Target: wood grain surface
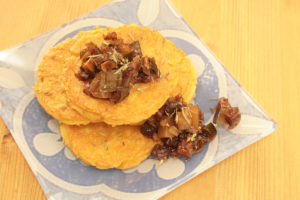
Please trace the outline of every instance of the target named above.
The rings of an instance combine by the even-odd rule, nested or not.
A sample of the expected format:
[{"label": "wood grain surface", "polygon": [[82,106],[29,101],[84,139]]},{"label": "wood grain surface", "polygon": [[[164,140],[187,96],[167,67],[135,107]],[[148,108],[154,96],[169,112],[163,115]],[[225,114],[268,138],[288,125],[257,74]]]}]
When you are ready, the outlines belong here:
[{"label": "wood grain surface", "polygon": [[[234,76],[278,124],[278,129],[271,135],[248,147],[179,187],[162,198],[163,200],[234,199],[282,199],[295,200],[300,198],[300,74],[300,0],[209,0],[184,0],[171,0],[177,9],[195,31],[212,50]],[[0,50],[10,47],[38,35],[103,5],[110,1],[106,0],[73,1],[69,0],[38,0],[18,0],[10,1],[0,0]],[[46,199],[41,188],[5,125],[0,120],[0,200],[6,200],[23,199],[27,200]]]}]

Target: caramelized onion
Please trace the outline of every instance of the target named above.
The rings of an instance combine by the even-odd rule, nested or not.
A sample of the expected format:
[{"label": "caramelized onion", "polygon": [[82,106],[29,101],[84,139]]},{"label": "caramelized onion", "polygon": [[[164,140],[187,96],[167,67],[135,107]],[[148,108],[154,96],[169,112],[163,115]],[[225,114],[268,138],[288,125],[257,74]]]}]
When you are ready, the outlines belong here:
[{"label": "caramelized onion", "polygon": [[124,44],[119,44],[116,48],[117,52],[118,52],[123,55],[127,57],[135,51],[128,46],[129,45],[122,43]]},{"label": "caramelized onion", "polygon": [[135,41],[130,44],[129,45],[130,48],[134,50],[134,56],[137,57],[142,57],[142,53],[140,45],[141,44],[137,41]]},{"label": "caramelized onion", "polygon": [[108,60],[108,61],[103,62],[101,65],[101,70],[105,72],[110,71],[113,69],[116,69],[117,67],[116,63],[113,61]]},{"label": "caramelized onion", "polygon": [[84,71],[92,73],[95,71],[95,67],[93,62],[90,60],[89,60],[86,62],[85,63],[82,67],[84,70]]},{"label": "caramelized onion", "polygon": [[191,119],[190,115],[187,115],[187,113],[184,114],[185,111],[181,112],[177,112],[178,122],[177,120],[177,125],[179,130],[185,130],[190,128],[191,126]]},{"label": "caramelized onion", "polygon": [[158,134],[159,138],[171,138],[175,136],[178,136],[179,132],[179,130],[174,126],[169,126],[171,127],[165,126],[160,126],[158,130]]},{"label": "caramelized onion", "polygon": [[165,118],[164,116],[162,120],[161,118],[160,125],[161,126],[167,126],[168,127],[172,125],[173,124],[175,123],[172,123],[172,119],[169,117],[165,116]]},{"label": "caramelized onion", "polygon": [[129,94],[129,88],[121,87],[123,88],[119,88],[112,94],[111,98],[111,102],[112,101],[115,103],[117,103],[121,101],[126,98]]},{"label": "caramelized onion", "polygon": [[103,99],[109,98],[113,95],[111,94],[106,94],[117,90],[118,86],[120,85],[122,81],[122,76],[121,78],[120,74],[116,74],[114,73],[115,71],[113,70],[106,73],[101,71],[102,72],[99,72],[91,82],[89,86],[90,90],[92,96],[96,98],[105,98]]}]

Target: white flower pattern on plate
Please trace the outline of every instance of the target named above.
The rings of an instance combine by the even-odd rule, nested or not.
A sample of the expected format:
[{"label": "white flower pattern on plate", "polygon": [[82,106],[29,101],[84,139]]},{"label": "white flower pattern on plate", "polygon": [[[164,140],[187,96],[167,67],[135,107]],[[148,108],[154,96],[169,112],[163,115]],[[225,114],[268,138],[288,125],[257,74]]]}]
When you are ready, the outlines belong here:
[{"label": "white flower pattern on plate", "polygon": [[159,5],[160,1],[158,0],[141,0],[141,1],[138,8],[137,15],[139,20],[143,26],[148,26],[155,21],[158,16],[159,12]]},{"label": "white flower pattern on plate", "polygon": [[53,132],[40,133],[35,136],[33,140],[34,148],[41,154],[45,156],[53,156],[60,152],[63,148],[64,150],[64,156],[70,160],[76,160],[76,158],[70,150],[65,146],[61,140],[61,137],[59,129],[59,125],[58,121],[54,119],[50,119],[48,122],[48,128]]},{"label": "white flower pattern on plate", "polygon": [[10,69],[6,68],[0,67],[0,87],[12,89],[15,88],[19,88],[25,86],[25,83],[22,77],[16,72]]},{"label": "white flower pattern on plate", "polygon": [[136,171],[144,174],[149,172],[155,167],[156,172],[159,177],[166,180],[170,180],[178,177],[183,173],[185,169],[185,165],[184,162],[179,159],[171,158],[169,159],[163,163],[161,163],[157,160],[152,159],[148,159],[144,161],[136,167],[124,170],[122,171],[125,173],[132,173]]},{"label": "white flower pattern on plate", "polygon": [[206,67],[204,62],[200,56],[195,54],[191,54],[187,56],[191,61],[192,63],[195,67],[197,73],[197,77],[200,77],[203,72],[205,68]]}]

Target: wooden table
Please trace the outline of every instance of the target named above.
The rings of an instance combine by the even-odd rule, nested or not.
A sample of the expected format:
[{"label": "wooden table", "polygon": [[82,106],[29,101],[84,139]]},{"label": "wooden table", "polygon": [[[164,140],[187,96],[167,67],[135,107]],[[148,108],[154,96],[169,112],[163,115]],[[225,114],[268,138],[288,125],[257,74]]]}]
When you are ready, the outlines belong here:
[{"label": "wooden table", "polygon": [[[177,200],[220,199],[300,199],[300,76],[300,0],[234,0],[230,1],[212,0],[185,1],[177,0],[172,0],[178,10],[195,31],[220,59],[228,69],[249,92],[278,123],[279,129],[269,136],[234,155],[171,192],[161,199],[167,200]],[[60,1],[34,0],[24,1],[20,0],[8,1],[0,0],[0,36],[1,40],[0,49],[4,49],[29,39],[101,6],[110,1],[106,0],[73,1],[69,0]],[[0,200],[22,199],[35,200],[45,199],[44,193],[23,157],[12,137],[1,120],[0,130]]]}]

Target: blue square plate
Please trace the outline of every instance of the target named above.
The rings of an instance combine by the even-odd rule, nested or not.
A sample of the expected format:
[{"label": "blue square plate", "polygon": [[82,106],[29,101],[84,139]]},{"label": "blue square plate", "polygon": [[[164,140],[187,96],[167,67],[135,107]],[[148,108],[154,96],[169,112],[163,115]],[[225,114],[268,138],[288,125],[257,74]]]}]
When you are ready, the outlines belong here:
[{"label": "blue square plate", "polygon": [[[228,72],[179,15],[168,0],[118,0],[106,5],[57,28],[12,48],[0,52],[0,113],[46,194],[49,199],[128,199],[132,200],[139,199],[156,199],[245,147],[271,133],[276,129],[276,125],[271,119],[254,101],[232,76]],[[217,103],[211,98],[228,97],[232,105],[240,108],[242,115],[242,119],[238,127],[230,131],[218,127],[218,136],[200,152],[187,162],[181,159],[171,159],[161,165],[150,157],[137,167],[127,170],[99,170],[81,163],[62,143],[57,121],[47,114],[40,106],[31,88],[35,79],[35,72],[44,54],[52,47],[66,38],[75,36],[79,31],[91,29],[95,26],[110,26],[115,27],[123,24],[137,24],[141,26],[147,26],[158,31],[184,51],[196,67],[198,75],[198,83],[196,91],[196,96],[193,101],[199,104],[205,115],[205,122],[211,121],[212,115],[209,109],[214,107]]]}]

